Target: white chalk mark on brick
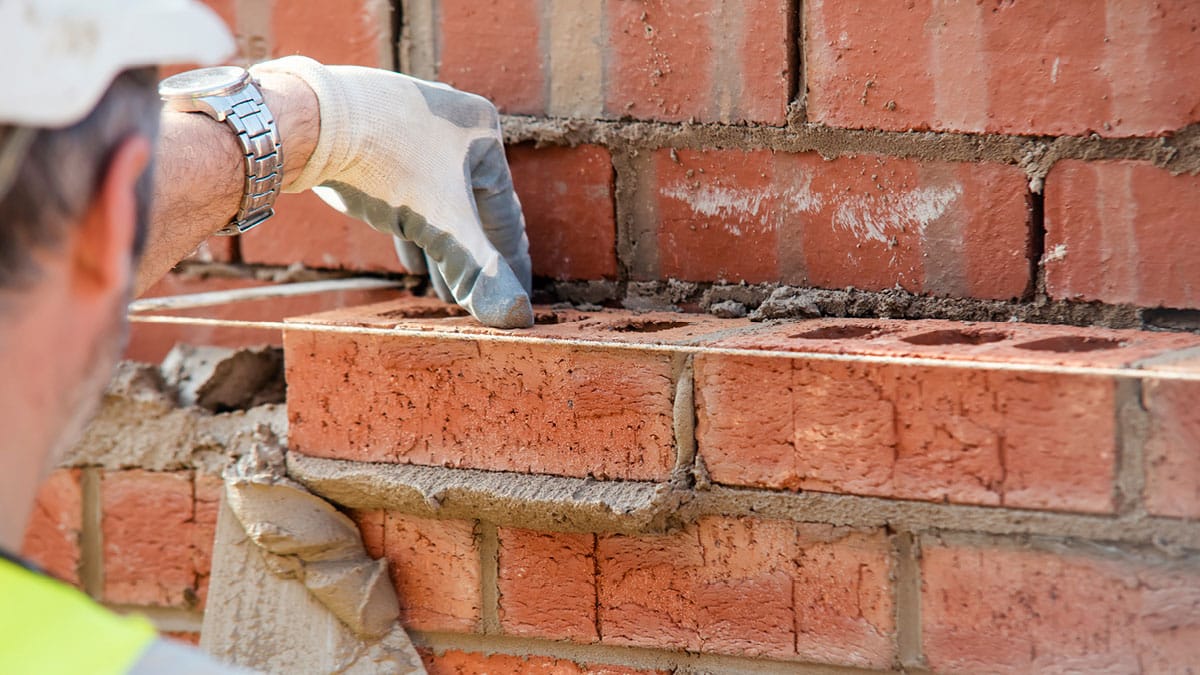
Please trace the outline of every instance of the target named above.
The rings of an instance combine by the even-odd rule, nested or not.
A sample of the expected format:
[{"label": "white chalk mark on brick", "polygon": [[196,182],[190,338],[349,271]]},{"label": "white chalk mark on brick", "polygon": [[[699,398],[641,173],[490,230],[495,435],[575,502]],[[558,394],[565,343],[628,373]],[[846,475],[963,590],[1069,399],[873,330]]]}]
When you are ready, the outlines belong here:
[{"label": "white chalk mark on brick", "polygon": [[915,230],[921,236],[928,224],[944,215],[962,193],[962,185],[950,187],[920,188],[903,194],[867,195],[850,197],[837,206],[833,221],[834,227],[849,231],[859,238],[887,243],[892,237]]}]

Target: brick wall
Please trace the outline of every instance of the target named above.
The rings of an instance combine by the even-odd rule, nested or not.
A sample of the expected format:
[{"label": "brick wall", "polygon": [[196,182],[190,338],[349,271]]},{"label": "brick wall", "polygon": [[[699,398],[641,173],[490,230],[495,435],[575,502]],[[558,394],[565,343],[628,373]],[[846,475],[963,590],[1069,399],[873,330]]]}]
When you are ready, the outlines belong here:
[{"label": "brick wall", "polygon": [[[287,301],[239,302],[168,313],[227,325],[135,324],[130,356],[157,362],[175,342],[285,345],[290,439],[299,479],[354,513],[373,553],[388,558],[406,623],[433,673],[849,672],[926,669],[936,672],[1184,672],[1200,659],[1200,460],[1200,265],[1200,234],[1192,215],[1200,191],[1200,3],[1160,2],[719,2],[712,0],[357,0],[346,2],[214,1],[238,35],[242,62],[298,52],[331,62],[391,67],[488,95],[501,110],[515,183],[526,211],[539,302],[537,328],[501,336],[435,303],[384,290],[320,294]],[[44,489],[25,549],[54,572],[115,605],[148,608],[167,631],[194,631],[203,602],[213,497],[206,473],[81,465],[58,471]],[[303,195],[282,200],[277,220],[235,240],[216,240],[155,291],[161,296],[361,273],[407,281],[386,238]],[[431,467],[450,489],[431,495],[405,482],[406,467]],[[150,507],[173,523],[169,531],[132,516]]]}]

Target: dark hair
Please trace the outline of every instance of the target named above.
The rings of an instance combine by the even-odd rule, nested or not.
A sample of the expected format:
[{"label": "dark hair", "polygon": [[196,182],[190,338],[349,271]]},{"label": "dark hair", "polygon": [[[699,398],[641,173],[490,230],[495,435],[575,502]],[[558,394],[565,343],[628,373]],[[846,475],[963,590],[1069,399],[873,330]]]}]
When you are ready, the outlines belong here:
[{"label": "dark hair", "polygon": [[[32,255],[38,248],[53,249],[60,245],[67,228],[82,216],[103,180],[115,148],[134,133],[154,139],[157,135],[160,105],[156,90],[157,70],[152,67],[125,71],[118,75],[92,112],[80,122],[64,128],[38,130],[7,193],[0,197],[0,289],[18,288],[36,280],[38,272]],[[149,167],[137,183],[138,222],[134,253],[139,255],[144,244],[153,184],[153,172]]]}]

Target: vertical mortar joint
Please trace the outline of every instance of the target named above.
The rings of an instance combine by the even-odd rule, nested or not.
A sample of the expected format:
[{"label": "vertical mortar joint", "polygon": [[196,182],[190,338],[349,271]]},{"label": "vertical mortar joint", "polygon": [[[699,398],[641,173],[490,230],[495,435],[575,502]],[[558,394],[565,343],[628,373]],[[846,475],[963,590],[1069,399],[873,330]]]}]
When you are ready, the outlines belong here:
[{"label": "vertical mortar joint", "polygon": [[101,469],[94,467],[82,469],[81,477],[82,509],[80,548],[79,576],[84,592],[94,599],[100,600],[103,595],[104,580],[103,557],[101,491]]},{"label": "vertical mortar joint", "polygon": [[902,670],[922,669],[926,666],[922,652],[921,609],[920,540],[912,532],[902,531],[893,536],[893,552],[896,562],[894,586],[895,618],[898,668]]},{"label": "vertical mortar joint", "polygon": [[477,521],[476,532],[479,538],[480,574],[481,597],[480,602],[481,632],[486,635],[500,634],[501,630],[499,615],[499,547],[497,526],[493,523],[481,520]]}]

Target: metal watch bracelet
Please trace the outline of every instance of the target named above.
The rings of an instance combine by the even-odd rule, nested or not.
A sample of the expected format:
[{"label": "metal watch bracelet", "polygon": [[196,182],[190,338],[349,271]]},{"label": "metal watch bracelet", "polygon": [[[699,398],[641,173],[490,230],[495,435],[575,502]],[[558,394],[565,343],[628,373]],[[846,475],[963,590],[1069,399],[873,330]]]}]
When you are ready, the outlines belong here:
[{"label": "metal watch bracelet", "polygon": [[232,112],[224,120],[235,131],[236,137],[243,151],[246,173],[242,199],[239,210],[231,223],[216,233],[223,235],[236,235],[247,231],[274,215],[274,202],[280,191],[283,175],[283,153],[275,120],[265,105],[261,93],[252,80],[241,93],[248,98],[233,105]]}]

